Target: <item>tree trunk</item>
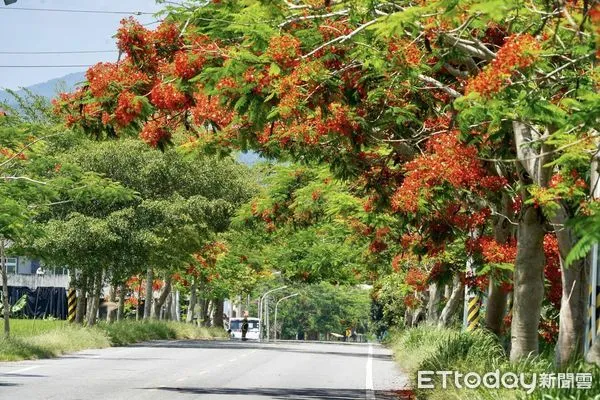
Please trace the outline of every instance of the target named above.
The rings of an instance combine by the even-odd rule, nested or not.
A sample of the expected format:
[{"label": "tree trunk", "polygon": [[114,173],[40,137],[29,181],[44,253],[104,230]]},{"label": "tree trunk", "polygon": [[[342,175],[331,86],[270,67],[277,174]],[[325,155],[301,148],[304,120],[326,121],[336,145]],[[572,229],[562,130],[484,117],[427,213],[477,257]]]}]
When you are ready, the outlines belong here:
[{"label": "tree trunk", "polygon": [[211,322],[212,312],[214,307],[211,301],[207,299],[203,299],[203,321],[202,325],[205,327],[209,327],[211,326]]},{"label": "tree trunk", "polygon": [[409,307],[407,307],[404,314],[404,322],[405,328],[409,328],[412,327],[412,319],[413,313],[411,308]]},{"label": "tree trunk", "polygon": [[532,206],[524,206],[523,215],[519,222],[518,233],[518,245],[514,276],[514,293],[513,316],[511,331],[511,347],[510,360],[515,361],[538,352],[538,331],[542,301],[544,292],[544,276],[545,256],[543,250],[543,241],[544,235],[543,218],[539,209]]},{"label": "tree trunk", "polygon": [[75,323],[80,324],[84,323],[87,306],[87,299],[86,297],[88,289],[88,277],[82,272],[79,278],[79,286],[80,286],[77,290],[77,301],[76,310]]},{"label": "tree trunk", "polygon": [[166,278],[164,281],[164,286],[160,296],[155,302],[154,306],[152,310],[152,318],[155,319],[159,316],[167,298],[171,292],[171,287],[172,279],[171,275],[167,273]]},{"label": "tree trunk", "polygon": [[525,205],[528,198],[527,185],[536,184],[546,188],[552,168],[548,166],[552,152],[545,143],[538,147],[531,145],[542,140],[543,134],[527,122],[513,121],[513,131],[517,156],[519,160],[517,167],[520,182],[523,189],[521,195],[523,204],[519,221],[517,240],[517,253],[514,276],[513,315],[511,330],[511,347],[510,360],[515,361],[538,352],[538,332],[544,289],[544,276],[545,256],[543,251],[544,225],[544,219],[541,210],[531,205]]},{"label": "tree trunk", "polygon": [[8,277],[6,268],[5,249],[5,238],[0,238],[0,262],[2,278],[3,307],[4,331],[4,336],[9,339],[10,335],[10,314],[11,306],[9,301],[8,282]]},{"label": "tree trunk", "polygon": [[197,296],[198,278],[194,276],[190,290],[190,296],[187,313],[186,320],[187,323],[191,323],[193,321],[194,313],[194,309],[196,305],[197,300]]},{"label": "tree trunk", "polygon": [[[490,275],[485,321],[487,329],[499,336],[503,333],[504,319],[506,313],[507,293],[501,286],[501,280]],[[494,225],[494,238],[497,243],[504,244],[511,238],[512,230],[509,219],[515,214],[511,211],[511,200],[508,195],[503,194],[501,203],[502,203],[500,210],[502,215],[497,218]]]},{"label": "tree trunk", "polygon": [[[112,323],[114,322],[116,318],[117,310],[115,309],[107,308],[107,323]],[[116,295],[117,289],[116,285],[112,285],[110,288],[109,295],[109,301],[113,304],[116,300]]]},{"label": "tree trunk", "polygon": [[452,287],[450,284],[446,284],[445,286],[444,284],[444,300],[448,301],[451,295],[452,291]]},{"label": "tree trunk", "polygon": [[173,300],[173,292],[170,292],[165,303],[164,312],[164,320],[168,321],[172,320],[172,312],[171,312]]},{"label": "tree trunk", "polygon": [[139,281],[137,296],[136,315],[136,321],[138,321],[143,318],[142,311],[141,303],[142,295],[142,284],[143,282],[141,278],[141,275],[138,275]]},{"label": "tree trunk", "polygon": [[427,321],[429,324],[436,325],[438,321],[439,317],[439,307],[441,300],[442,290],[441,286],[437,283],[432,283],[429,287],[429,299],[427,307]]},{"label": "tree trunk", "polygon": [[583,356],[583,346],[585,338],[586,313],[587,305],[587,288],[589,276],[588,268],[589,264],[585,259],[577,260],[569,266],[565,267],[564,261],[574,245],[578,240],[573,231],[565,225],[568,220],[568,214],[562,206],[551,220],[556,226],[555,231],[557,236],[560,256],[562,289],[561,305],[559,321],[559,335],[555,350],[555,361],[558,366],[563,366],[575,359]]},{"label": "tree trunk", "polygon": [[452,291],[446,304],[441,313],[438,324],[438,327],[447,327],[449,324],[452,316],[455,314],[459,307],[464,296],[464,284],[460,278],[459,274],[456,274],[453,278],[453,282]]},{"label": "tree trunk", "polygon": [[153,287],[154,273],[152,268],[148,266],[147,271],[146,284],[145,297],[144,320],[150,319],[152,315],[153,297]]},{"label": "tree trunk", "polygon": [[600,335],[597,335],[593,344],[589,350],[586,356],[586,361],[590,363],[594,363],[598,366],[600,367]]},{"label": "tree trunk", "polygon": [[90,302],[91,301],[90,307],[88,308],[89,314],[87,320],[87,326],[90,327],[95,324],[99,306],[99,302],[100,296],[102,289],[103,278],[102,277],[102,271],[98,271],[94,284],[92,287]]},{"label": "tree trunk", "polygon": [[118,304],[116,318],[117,322],[122,320],[124,315],[125,297],[126,288],[124,283],[122,283],[118,286],[119,290]]},{"label": "tree trunk", "polygon": [[223,320],[224,306],[224,299],[215,299],[213,300],[214,308],[213,321],[212,325],[215,327],[219,328],[223,328],[224,324]]}]

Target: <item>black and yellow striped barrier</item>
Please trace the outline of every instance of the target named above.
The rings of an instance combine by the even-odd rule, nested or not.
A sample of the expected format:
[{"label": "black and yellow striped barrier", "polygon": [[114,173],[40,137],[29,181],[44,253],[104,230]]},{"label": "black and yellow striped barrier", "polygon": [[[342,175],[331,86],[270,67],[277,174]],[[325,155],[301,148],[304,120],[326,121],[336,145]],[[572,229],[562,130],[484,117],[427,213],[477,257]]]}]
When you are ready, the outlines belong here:
[{"label": "black and yellow striped barrier", "polygon": [[470,332],[476,329],[479,323],[480,319],[480,299],[478,295],[474,295],[468,299],[468,306],[466,326],[466,332]]},{"label": "black and yellow striped barrier", "polygon": [[69,289],[67,294],[68,314],[67,320],[72,323],[75,319],[77,302],[76,293],[75,289]]}]

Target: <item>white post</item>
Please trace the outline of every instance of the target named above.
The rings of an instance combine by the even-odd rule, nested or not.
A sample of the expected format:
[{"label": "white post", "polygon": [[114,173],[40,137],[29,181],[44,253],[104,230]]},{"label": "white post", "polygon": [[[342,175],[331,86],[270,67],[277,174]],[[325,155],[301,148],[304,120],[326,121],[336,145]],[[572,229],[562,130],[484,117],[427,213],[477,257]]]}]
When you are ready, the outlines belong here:
[{"label": "white post", "polygon": [[[270,290],[266,292],[260,297],[259,302],[259,342],[262,341],[262,336],[263,316],[264,318],[263,311],[263,302],[269,294],[274,292],[277,291],[287,288],[287,285],[280,287]],[[267,313],[268,315],[268,311],[267,309]]]},{"label": "white post", "polygon": [[284,300],[298,295],[298,293],[294,293],[294,294],[287,296],[284,297],[278,300],[275,307],[275,323],[274,340],[277,341],[277,323],[278,307],[279,303]]}]

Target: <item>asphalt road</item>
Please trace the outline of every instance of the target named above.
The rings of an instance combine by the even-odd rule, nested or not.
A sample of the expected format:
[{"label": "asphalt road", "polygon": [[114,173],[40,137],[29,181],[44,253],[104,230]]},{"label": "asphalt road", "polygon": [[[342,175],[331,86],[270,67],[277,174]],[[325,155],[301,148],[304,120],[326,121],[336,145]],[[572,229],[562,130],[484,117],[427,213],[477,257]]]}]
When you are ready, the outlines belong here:
[{"label": "asphalt road", "polygon": [[0,399],[30,400],[45,399],[76,400],[191,399],[345,399],[371,399],[387,400],[404,398],[400,390],[405,389],[408,381],[392,360],[390,351],[378,345],[365,344],[290,342],[263,344],[248,342],[222,341],[156,341],[128,347],[84,351],[55,359],[6,363],[0,363]]}]

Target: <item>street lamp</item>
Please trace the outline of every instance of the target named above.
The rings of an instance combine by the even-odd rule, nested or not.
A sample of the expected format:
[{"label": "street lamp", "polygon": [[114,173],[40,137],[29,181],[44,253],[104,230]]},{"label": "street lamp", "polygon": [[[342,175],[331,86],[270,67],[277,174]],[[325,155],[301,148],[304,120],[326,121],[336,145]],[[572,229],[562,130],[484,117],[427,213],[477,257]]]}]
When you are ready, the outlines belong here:
[{"label": "street lamp", "polygon": [[[266,301],[267,307],[268,307],[268,298],[267,296],[271,293],[287,288],[287,284],[286,286],[279,287],[268,291],[263,294],[260,298],[259,305],[259,342],[262,341],[262,336],[263,316],[263,301],[267,300]],[[268,331],[268,319],[267,321],[267,333]],[[267,320],[268,318],[268,308],[267,309]]]},{"label": "street lamp", "polygon": [[[274,338],[276,342],[277,340],[277,322],[278,306],[280,302],[284,300],[298,295],[298,293],[294,293],[294,294],[287,296],[284,297],[278,300],[276,304],[275,311],[275,329]],[[268,337],[267,335],[267,339],[268,341]]]}]

